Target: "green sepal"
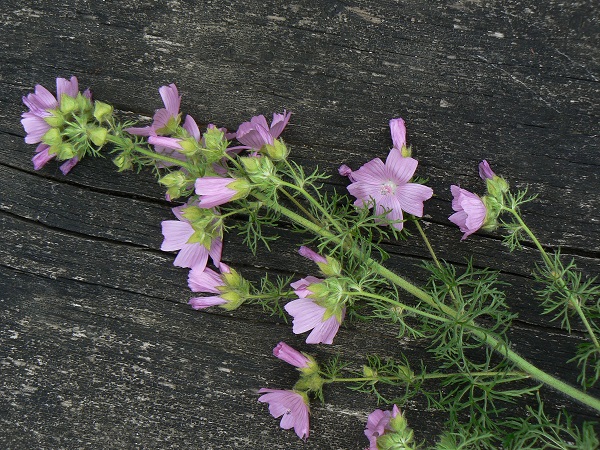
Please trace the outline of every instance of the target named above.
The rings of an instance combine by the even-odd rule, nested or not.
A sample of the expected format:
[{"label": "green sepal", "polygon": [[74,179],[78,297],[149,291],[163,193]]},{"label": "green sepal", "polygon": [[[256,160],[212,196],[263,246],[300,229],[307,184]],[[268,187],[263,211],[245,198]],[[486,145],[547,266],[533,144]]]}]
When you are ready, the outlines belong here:
[{"label": "green sepal", "polygon": [[170,117],[166,125],[161,128],[156,130],[156,134],[160,136],[164,136],[173,135],[177,133],[180,121],[180,113],[175,117]]},{"label": "green sepal", "polygon": [[42,142],[52,147],[53,146],[57,146],[61,144],[62,142],[62,136],[60,130],[57,128],[52,128],[46,132],[43,136],[42,138]]},{"label": "green sepal", "polygon": [[55,110],[50,110],[51,115],[49,116],[44,117],[44,119],[51,127],[58,128],[62,126],[65,122],[65,120],[63,114],[57,109],[53,109]]},{"label": "green sepal", "polygon": [[111,116],[113,112],[113,106],[100,101],[94,101],[94,110],[93,115],[95,119],[99,122],[103,121]]}]

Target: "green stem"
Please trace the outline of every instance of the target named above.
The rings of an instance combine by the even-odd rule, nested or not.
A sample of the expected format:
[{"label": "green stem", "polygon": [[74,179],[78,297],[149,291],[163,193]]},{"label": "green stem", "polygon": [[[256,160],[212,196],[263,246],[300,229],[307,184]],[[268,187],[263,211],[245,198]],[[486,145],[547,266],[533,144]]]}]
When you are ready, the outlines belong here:
[{"label": "green stem", "polygon": [[[500,341],[477,327],[471,322],[472,329],[471,333],[483,341],[491,348],[510,360],[517,367],[525,372],[535,379],[600,412],[600,400],[593,397],[577,389],[537,368],[508,347],[506,343]],[[436,302],[429,294],[370,258],[364,260],[375,272],[426,303],[436,308],[451,318],[457,317],[458,312],[446,305]],[[313,233],[339,243],[341,241],[329,231],[316,225],[292,211],[278,204],[272,202],[260,193],[252,193],[256,198]],[[346,249],[357,256],[361,256],[358,249],[351,247]]]},{"label": "green stem", "polygon": [[176,165],[186,169],[191,173],[195,172],[194,166],[184,161],[161,154],[158,153],[134,144],[129,138],[113,135],[108,135],[106,140],[124,149],[127,148],[154,159]]},{"label": "green stem", "polygon": [[[517,210],[505,207],[504,210],[512,214],[521,227],[533,242],[539,251],[548,269],[552,271],[557,272],[555,265],[537,238],[532,231],[523,220]],[[600,343],[580,304],[579,298],[569,290],[569,294],[568,301],[577,313],[586,329],[588,334],[596,349],[600,350]],[[568,288],[561,274],[561,278],[557,280],[561,288]]]},{"label": "green stem", "polygon": [[[425,374],[416,376],[412,376],[410,380],[407,380],[407,377],[398,376],[392,377],[384,377],[385,380],[394,381],[403,381],[426,380],[441,379],[464,375],[464,373],[459,372],[457,373],[443,373]],[[517,381],[525,378],[529,378],[528,374],[524,372],[516,371],[503,372],[499,371],[488,371],[486,372],[477,372],[469,373],[469,376],[474,378],[485,377],[492,377],[500,375],[504,377],[515,377],[507,381]],[[345,383],[359,382],[380,381],[380,377],[374,376],[370,377],[346,377],[348,378],[337,377],[323,380],[326,383],[334,383],[338,382]]]},{"label": "green stem", "polygon": [[438,268],[441,269],[442,267],[429,240],[421,226],[418,219],[415,219],[414,222],[432,258]]},{"label": "green stem", "polygon": [[422,311],[420,309],[409,306],[395,300],[377,294],[361,291],[355,292],[343,292],[342,294],[349,296],[353,296],[378,300],[383,301],[392,305],[397,308],[403,309],[413,313],[413,314],[418,315],[441,322],[451,322],[451,319],[439,316]]},{"label": "green stem", "polygon": [[280,181],[281,185],[295,190],[303,195],[309,203],[319,210],[336,229],[340,234],[343,234],[343,230],[337,222],[321,204],[307,191],[303,188],[290,183],[284,181]]},{"label": "green stem", "polygon": [[288,192],[284,189],[280,187],[279,186],[279,191],[283,193],[290,201],[295,204],[297,208],[305,214],[311,221],[317,225],[318,225],[322,226],[321,222],[317,219],[301,204]]}]

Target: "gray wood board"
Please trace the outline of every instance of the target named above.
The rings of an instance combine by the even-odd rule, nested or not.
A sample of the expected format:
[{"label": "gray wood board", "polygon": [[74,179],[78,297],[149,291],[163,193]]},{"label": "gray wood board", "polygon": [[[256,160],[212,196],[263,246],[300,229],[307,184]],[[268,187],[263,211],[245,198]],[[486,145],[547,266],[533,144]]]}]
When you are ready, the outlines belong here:
[{"label": "gray wood board", "polygon": [[[400,115],[407,120],[408,140],[420,162],[418,175],[427,177],[437,196],[426,204],[425,225],[441,257],[462,265],[471,254],[476,265],[497,268],[512,285],[508,303],[519,316],[511,335],[515,349],[561,378],[574,382],[577,370],[565,361],[581,338],[577,330],[571,338],[544,317],[527,289],[537,255],[531,247],[510,255],[495,232],[478,234],[461,243],[459,231],[450,223],[450,183],[481,192],[476,164],[485,158],[515,186],[527,186],[540,197],[526,208],[526,220],[550,249],[560,245],[589,275],[600,272],[600,158],[598,150],[600,98],[598,2],[474,1],[315,1],[293,2],[85,1],[40,2],[5,0],[1,12],[0,107],[0,318],[0,440],[6,448],[309,448],[358,449],[366,446],[362,428],[376,401],[339,387],[326,389],[327,404],[311,406],[311,436],[306,444],[279,425],[256,399],[260,387],[290,388],[296,380],[294,370],[270,354],[280,339],[323,358],[339,353],[358,367],[368,353],[430,361],[423,343],[393,338],[396,331],[377,323],[351,323],[343,327],[333,346],[309,347],[288,326],[249,307],[233,313],[192,311],[187,305],[186,271],[172,266],[173,254],[160,252],[160,221],[171,218],[170,207],[150,173],[117,173],[109,159],[83,161],[65,178],[53,162],[37,173],[29,162],[35,147],[25,144],[19,120],[24,108],[20,98],[40,83],[53,89],[55,77],[75,75],[98,99],[114,104],[123,117],[146,120],[161,104],[157,88],[174,81],[183,95],[182,110],[201,122],[233,128],[253,115],[288,109],[295,113],[284,135],[296,162],[331,172],[329,188],[343,189],[345,182],[336,172],[341,162],[356,168],[373,157],[384,158],[391,145],[387,120]],[[295,254],[299,239],[285,230],[275,252],[250,255],[237,236],[228,236],[223,258],[252,279],[267,271],[304,276],[312,271],[311,264]],[[392,268],[419,282],[424,278],[417,264],[428,257],[425,247],[416,240],[386,243]],[[435,436],[445,418],[419,402],[402,407],[420,439]],[[595,417],[588,411],[546,390],[550,411],[573,410],[578,421]]]}]

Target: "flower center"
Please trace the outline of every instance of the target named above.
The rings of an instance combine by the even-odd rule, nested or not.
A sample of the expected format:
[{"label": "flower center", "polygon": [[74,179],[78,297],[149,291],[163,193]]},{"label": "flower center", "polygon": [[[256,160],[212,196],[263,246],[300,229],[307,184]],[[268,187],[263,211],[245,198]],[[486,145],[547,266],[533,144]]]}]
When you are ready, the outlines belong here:
[{"label": "flower center", "polygon": [[385,183],[381,185],[381,189],[380,191],[381,195],[385,196],[392,195],[394,194],[397,186],[396,185],[393,181],[390,180]]}]

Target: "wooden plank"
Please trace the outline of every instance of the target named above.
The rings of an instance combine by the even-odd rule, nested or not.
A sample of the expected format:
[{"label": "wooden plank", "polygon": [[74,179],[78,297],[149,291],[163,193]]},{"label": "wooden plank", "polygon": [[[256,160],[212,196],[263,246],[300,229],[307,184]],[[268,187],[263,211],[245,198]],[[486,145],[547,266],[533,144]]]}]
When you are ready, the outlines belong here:
[{"label": "wooden plank", "polygon": [[[116,173],[109,159],[82,162],[65,178],[52,163],[38,173],[30,167],[33,147],[25,144],[18,116],[25,110],[20,100],[37,82],[52,88],[56,76],[77,75],[98,99],[115,104],[121,117],[148,120],[160,103],[157,87],[175,81],[183,95],[182,110],[203,123],[213,122],[233,129],[253,115],[288,109],[295,113],[284,135],[295,161],[333,174],[326,188],[343,190],[347,180],[335,174],[341,162],[356,168],[373,157],[384,158],[391,144],[387,121],[399,115],[407,120],[409,142],[420,162],[418,174],[427,177],[437,196],[426,204],[426,228],[441,257],[460,264],[472,253],[477,267],[489,266],[503,271],[502,279],[510,282],[509,307],[520,315],[510,336],[515,349],[558,376],[574,383],[576,368],[565,362],[582,335],[568,336],[545,318],[527,290],[536,256],[531,246],[514,255],[501,246],[498,232],[482,233],[461,244],[459,232],[446,219],[451,214],[449,184],[482,192],[476,164],[484,157],[515,186],[529,186],[540,198],[526,207],[525,217],[549,249],[561,245],[586,274],[600,273],[600,183],[598,141],[600,50],[597,2],[476,1],[456,0],[431,3],[416,0],[343,2],[306,0],[281,3],[161,1],[33,2],[5,0],[0,15],[0,221],[0,372],[0,440],[6,448],[340,448],[365,448],[362,426],[375,401],[339,387],[326,390],[327,404],[312,406],[311,436],[305,445],[291,432],[282,431],[256,398],[261,386],[288,388],[296,381],[294,370],[271,356],[272,347],[282,338],[324,359],[338,352],[358,368],[370,352],[396,357],[402,353],[431,362],[422,342],[394,339],[396,330],[377,323],[352,322],[342,328],[334,346],[309,347],[284,324],[252,307],[231,313],[191,311],[185,271],[171,266],[173,256],[160,251],[160,221],[170,218],[169,204],[150,173]],[[250,255],[237,236],[228,236],[223,257],[253,280],[266,271],[303,276],[313,267],[295,254],[300,238],[284,229],[276,251]],[[428,256],[420,242],[386,242],[391,267],[420,282],[425,275],[416,266]],[[403,407],[419,438],[433,439],[446,417],[427,409],[423,398]],[[598,417],[547,390],[549,411],[573,410],[577,421]]]}]

